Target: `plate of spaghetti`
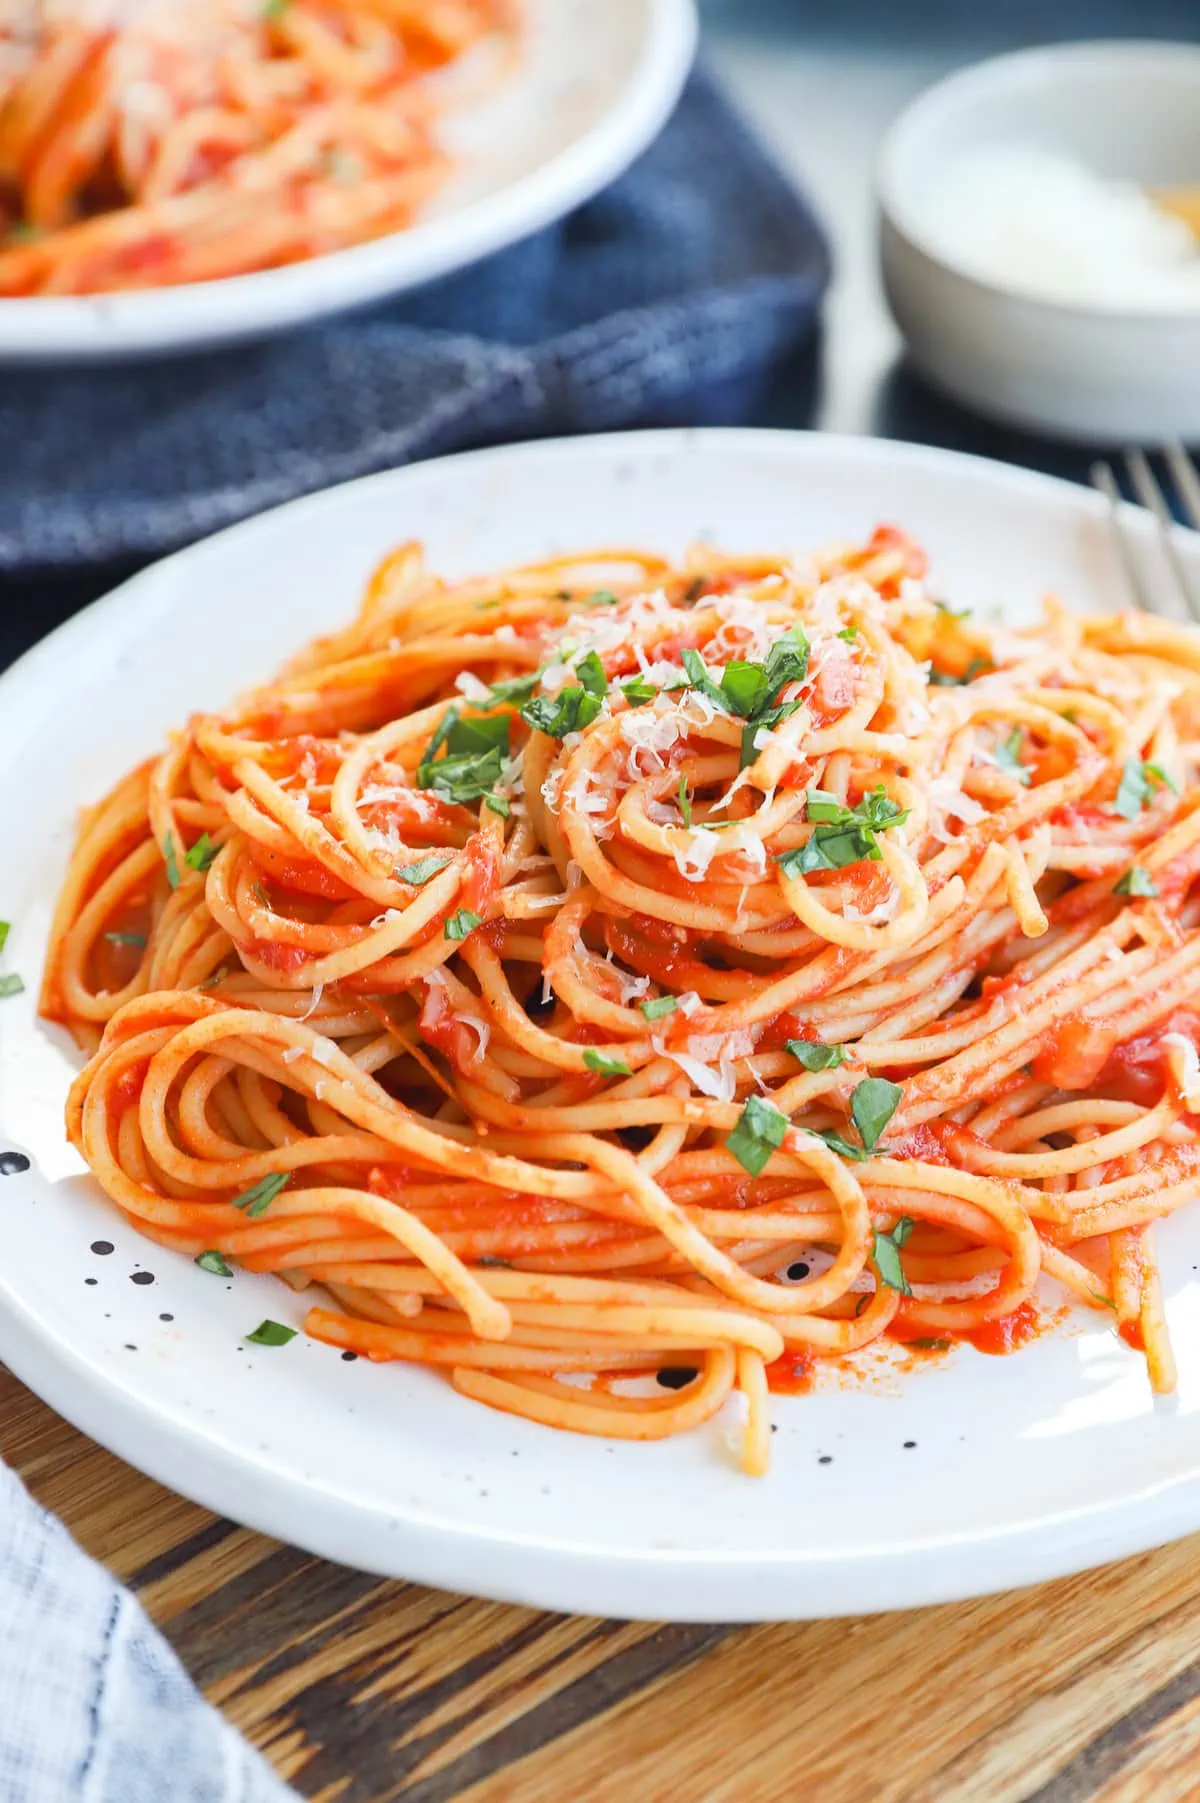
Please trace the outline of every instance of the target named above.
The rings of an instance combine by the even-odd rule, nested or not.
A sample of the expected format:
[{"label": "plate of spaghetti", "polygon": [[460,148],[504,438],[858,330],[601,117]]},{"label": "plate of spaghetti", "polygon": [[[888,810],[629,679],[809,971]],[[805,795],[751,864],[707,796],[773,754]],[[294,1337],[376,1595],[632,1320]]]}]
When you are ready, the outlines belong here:
[{"label": "plate of spaghetti", "polygon": [[0,1357],[80,1427],[206,1505],[330,1556],[403,1576],[557,1608],[708,1619],[830,1614],[935,1601],[1071,1571],[1200,1526],[1200,779],[1200,638],[1192,628],[1127,611],[1096,497],[1047,479],[913,447],[786,434],[706,432],[587,440],[482,453],[372,478],[281,509],[165,561],[55,633],[1,681],[0,764],[8,800],[0,990]]},{"label": "plate of spaghetti", "polygon": [[688,0],[378,0],[6,0],[0,11],[0,358],[98,357],[189,349],[262,334],[403,291],[501,248],[558,218],[619,174],[653,138],[675,102],[691,59],[696,25]]}]

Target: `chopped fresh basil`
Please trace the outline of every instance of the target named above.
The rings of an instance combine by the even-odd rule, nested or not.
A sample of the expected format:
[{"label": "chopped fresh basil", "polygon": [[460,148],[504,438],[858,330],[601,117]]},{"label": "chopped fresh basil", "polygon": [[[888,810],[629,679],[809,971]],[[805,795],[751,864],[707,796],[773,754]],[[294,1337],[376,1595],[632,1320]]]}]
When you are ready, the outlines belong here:
[{"label": "chopped fresh basil", "polygon": [[462,941],[481,924],[481,917],[471,909],[461,908],[445,922],[444,937],[451,941]]},{"label": "chopped fresh basil", "polygon": [[409,865],[397,868],[395,872],[397,879],[411,886],[418,887],[423,885],[436,874],[453,863],[451,858],[437,855],[430,855]]},{"label": "chopped fresh basil", "polygon": [[5,999],[22,993],[26,987],[22,978],[18,973],[8,973],[0,976],[0,999]]},{"label": "chopped fresh basil", "polygon": [[794,877],[815,871],[839,869],[865,859],[880,861],[881,855],[877,840],[878,833],[903,823],[909,816],[886,793],[883,785],[879,785],[852,808],[845,806],[827,792],[815,790],[808,791],[806,813],[809,820],[816,823],[809,839],[802,846],[780,855],[777,860],[786,875]]},{"label": "chopped fresh basil", "polygon": [[1157,896],[1159,892],[1150,874],[1144,867],[1135,864],[1129,868],[1113,887],[1114,894],[1143,898],[1152,898]]},{"label": "chopped fresh basil", "polygon": [[760,1095],[751,1095],[747,1100],[735,1128],[726,1141],[726,1147],[749,1174],[756,1177],[761,1173],[774,1151],[782,1144],[790,1124],[787,1116]]},{"label": "chopped fresh basil", "polygon": [[168,834],[164,854],[167,877],[172,890],[178,889],[180,878],[173,835]]},{"label": "chopped fresh basil", "polygon": [[859,630],[857,626],[852,625],[838,631],[837,637],[848,642],[852,642],[857,638]]},{"label": "chopped fresh basil", "polygon": [[640,1009],[645,1019],[652,1020],[661,1018],[674,1011],[677,1006],[677,998],[672,995],[665,995],[639,1003]]},{"label": "chopped fresh basil", "polygon": [[[147,944],[147,936],[143,934],[125,932],[109,931],[104,934],[105,941],[117,945],[140,949],[145,948]],[[4,941],[0,939],[0,949]]]},{"label": "chopped fresh basil", "polygon": [[521,718],[531,727],[559,740],[565,738],[570,732],[582,730],[596,719],[602,709],[602,696],[578,684],[562,688],[554,697],[543,695],[534,697],[521,708]]},{"label": "chopped fresh basil", "polygon": [[271,1347],[277,1347],[285,1345],[296,1336],[296,1330],[269,1319],[264,1319],[257,1329],[245,1336],[248,1342]]},{"label": "chopped fresh basil", "polygon": [[859,1083],[851,1094],[851,1116],[867,1151],[874,1150],[882,1133],[894,1115],[902,1097],[902,1087],[883,1078],[869,1077]]},{"label": "chopped fresh basil", "polygon": [[608,681],[603,664],[595,650],[589,652],[575,665],[575,672],[582,687],[589,693],[602,699],[608,693]]},{"label": "chopped fresh basil", "polygon": [[688,787],[686,775],[681,775],[678,790],[678,801],[681,815],[685,828],[690,829],[692,822],[692,807]]},{"label": "chopped fresh basil", "polygon": [[[698,651],[689,648],[682,653],[682,662],[690,683],[722,711],[746,720],[748,724],[743,734],[742,767],[754,759],[746,755],[753,745],[753,729],[769,724],[776,724],[782,713],[768,721],[767,715],[774,713],[773,705],[782,689],[795,681],[802,681],[807,673],[810,647],[803,630],[797,627],[784,634],[771,648],[764,664],[737,659],[725,668],[719,684],[715,681]],[[797,703],[787,704],[785,712],[792,712]]]},{"label": "chopped fresh basil", "polygon": [[910,1217],[901,1216],[890,1234],[874,1233],[872,1255],[881,1283],[907,1296],[911,1296],[912,1290],[902,1266],[900,1252],[912,1231],[914,1223]]},{"label": "chopped fresh basil", "polygon": [[950,619],[957,620],[965,619],[971,615],[972,609],[968,607],[956,610],[951,608],[945,603],[939,600],[934,603],[938,611]]},{"label": "chopped fresh basil", "polygon": [[291,1172],[267,1174],[250,1188],[233,1199],[232,1205],[244,1211],[248,1218],[255,1219],[264,1214],[274,1200],[290,1181]]},{"label": "chopped fresh basil", "polygon": [[632,1072],[628,1064],[621,1059],[600,1052],[591,1047],[584,1051],[584,1063],[589,1070],[604,1076],[631,1076]]},{"label": "chopped fresh basil", "polygon": [[11,922],[0,920],[0,951],[3,951],[11,929]]},{"label": "chopped fresh basil", "polygon": [[511,804],[507,796],[500,792],[490,792],[484,798],[484,805],[492,812],[505,819],[511,817]]},{"label": "chopped fresh basil", "polygon": [[929,681],[936,686],[965,686],[971,683],[980,675],[992,667],[988,659],[981,657],[977,657],[970,660],[961,676],[931,669],[929,675]]},{"label": "chopped fresh basil", "polygon": [[213,845],[208,833],[204,832],[185,855],[184,862],[191,869],[198,872],[205,872],[215,859],[219,848]]},{"label": "chopped fresh basil", "polygon": [[494,703],[522,703],[530,698],[540,679],[540,672],[529,673],[492,684],[489,691],[489,700]]},{"label": "chopped fresh basil", "polygon": [[1130,758],[1125,765],[1114,803],[1115,811],[1127,820],[1133,820],[1152,800],[1156,786],[1165,785],[1178,795],[1178,787],[1159,765],[1143,762],[1136,758]]},{"label": "chopped fresh basil", "polygon": [[1180,794],[1179,786],[1169,773],[1159,764],[1151,762],[1143,763],[1143,772],[1158,784],[1165,785],[1176,795]]},{"label": "chopped fresh basil", "polygon": [[613,591],[609,589],[597,589],[582,598],[582,604],[586,606],[596,606],[600,605],[611,606],[619,604],[621,598]]},{"label": "chopped fresh basil", "polygon": [[652,701],[658,692],[657,688],[643,673],[621,682],[621,692],[632,707]]},{"label": "chopped fresh basil", "polygon": [[[464,804],[485,798],[492,799],[509,750],[511,715],[503,713],[462,717],[456,707],[449,707],[444,714],[417,769],[417,787],[433,790],[455,803]],[[446,755],[438,759],[443,747]]]},{"label": "chopped fresh basil", "polygon": [[846,1047],[840,1044],[826,1045],[817,1042],[789,1039],[786,1043],[786,1048],[809,1072],[817,1072],[840,1067],[846,1060]]},{"label": "chopped fresh basil", "polygon": [[265,20],[270,23],[276,22],[284,15],[291,0],[265,0],[262,15]]},{"label": "chopped fresh basil", "polygon": [[951,1347],[952,1341],[946,1338],[928,1337],[922,1337],[908,1341],[909,1345],[915,1348],[925,1350],[946,1350]]},{"label": "chopped fresh basil", "polygon": [[822,1130],[808,1129],[819,1138],[836,1154],[853,1162],[864,1162],[869,1155],[862,1147],[851,1143],[834,1130]]},{"label": "chopped fresh basil", "polygon": [[1012,776],[1024,786],[1028,786],[1031,780],[1031,773],[1021,762],[1018,755],[1022,734],[1020,726],[1015,726],[1007,739],[997,744],[995,754],[997,766],[1005,773]]},{"label": "chopped fresh basil", "polygon": [[233,1275],[233,1269],[218,1250],[208,1250],[203,1252],[195,1258],[194,1263],[207,1272],[224,1277],[229,1277]]}]

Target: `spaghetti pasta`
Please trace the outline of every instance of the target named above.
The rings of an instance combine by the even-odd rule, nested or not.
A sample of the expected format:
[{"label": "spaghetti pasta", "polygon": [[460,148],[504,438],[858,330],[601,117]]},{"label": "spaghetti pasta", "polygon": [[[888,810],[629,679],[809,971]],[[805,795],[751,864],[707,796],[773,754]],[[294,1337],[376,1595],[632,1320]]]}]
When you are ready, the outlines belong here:
[{"label": "spaghetti pasta", "polygon": [[896,528],[881,528],[865,546],[838,545],[804,560],[696,551],[683,565],[617,548],[449,584],[406,544],[381,564],[352,626],[314,643],[226,713],[196,717],[84,817],[55,918],[40,1007],[91,1053],[69,1096],[68,1130],[107,1195],[141,1231],[169,1248],[317,1290],[304,1327],[344,1351],[443,1368],[462,1394],[554,1427],[639,1440],[679,1433],[743,1397],[746,1469],[766,1467],[768,1396],[813,1360],[846,1358],[881,1337],[921,1344],[1016,1339],[1043,1273],[1143,1350],[1156,1389],[1174,1381],[1152,1244],[1154,1223],[1194,1198],[1200,1178],[1199,642],[1189,630],[1140,616],[1073,617],[1051,600],[1035,628],[996,629],[930,600],[921,550]]},{"label": "spaghetti pasta", "polygon": [[405,227],[447,172],[448,159],[435,131],[442,95],[429,77],[495,33],[515,37],[514,0],[146,0],[6,0],[0,11],[0,296],[94,293],[204,281],[292,263]]}]

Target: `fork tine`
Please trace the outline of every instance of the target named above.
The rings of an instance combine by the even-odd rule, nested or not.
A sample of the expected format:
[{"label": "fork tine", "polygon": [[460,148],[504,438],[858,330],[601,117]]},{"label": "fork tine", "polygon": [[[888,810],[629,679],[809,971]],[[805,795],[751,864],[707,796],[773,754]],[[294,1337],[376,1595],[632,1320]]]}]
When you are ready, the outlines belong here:
[{"label": "fork tine", "polygon": [[1164,455],[1190,524],[1200,531],[1200,472],[1181,442],[1175,441],[1164,446]]},{"label": "fork tine", "polygon": [[1125,452],[1125,460],[1134,489],[1143,506],[1151,512],[1157,523],[1159,540],[1175,579],[1181,597],[1193,620],[1200,624],[1200,595],[1194,593],[1188,572],[1180,556],[1173,534],[1174,520],[1162,490],[1144,453],[1138,448]]},{"label": "fork tine", "polygon": [[1111,539],[1137,606],[1142,610],[1152,614],[1157,612],[1152,595],[1143,580],[1140,568],[1122,523],[1120,511],[1123,499],[1111,466],[1106,461],[1097,461],[1090,468],[1090,482],[1108,502],[1107,518]]}]

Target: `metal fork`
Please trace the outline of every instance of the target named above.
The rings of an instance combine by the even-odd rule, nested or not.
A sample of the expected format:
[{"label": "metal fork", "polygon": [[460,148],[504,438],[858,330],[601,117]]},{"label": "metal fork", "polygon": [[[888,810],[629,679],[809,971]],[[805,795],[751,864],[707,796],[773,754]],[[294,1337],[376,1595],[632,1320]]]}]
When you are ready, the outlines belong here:
[{"label": "metal fork", "polygon": [[[1174,521],[1169,501],[1142,449],[1130,449],[1122,453],[1129,480],[1139,503],[1156,521],[1155,541],[1173,580],[1175,596],[1195,622],[1200,623],[1200,574],[1188,570],[1173,531]],[[1110,463],[1100,460],[1091,467],[1090,482],[1108,500],[1108,521],[1113,541],[1138,606],[1149,613],[1163,613],[1161,588],[1147,578],[1135,533],[1130,530],[1117,478]],[[1164,445],[1163,454],[1183,513],[1192,527],[1200,531],[1200,472],[1182,444],[1175,442]]]}]

